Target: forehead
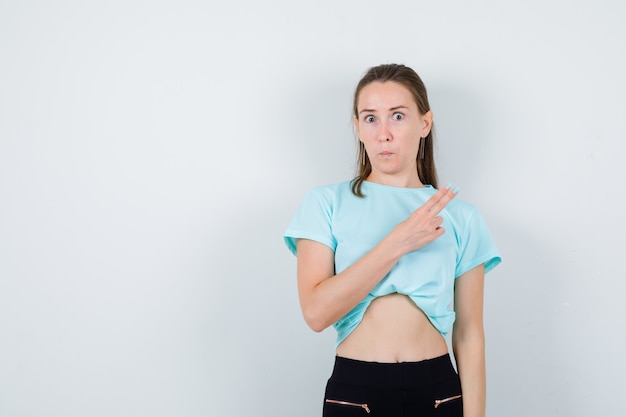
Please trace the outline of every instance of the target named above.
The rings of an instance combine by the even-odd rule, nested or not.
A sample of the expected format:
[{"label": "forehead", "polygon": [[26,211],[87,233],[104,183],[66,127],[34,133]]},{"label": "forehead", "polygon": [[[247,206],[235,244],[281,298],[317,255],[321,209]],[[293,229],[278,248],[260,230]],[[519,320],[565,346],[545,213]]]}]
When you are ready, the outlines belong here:
[{"label": "forehead", "polygon": [[404,85],[391,81],[381,82],[377,81],[369,84],[362,88],[359,94],[357,106],[359,111],[364,109],[377,110],[385,110],[401,106],[417,109],[417,105],[410,91]]}]

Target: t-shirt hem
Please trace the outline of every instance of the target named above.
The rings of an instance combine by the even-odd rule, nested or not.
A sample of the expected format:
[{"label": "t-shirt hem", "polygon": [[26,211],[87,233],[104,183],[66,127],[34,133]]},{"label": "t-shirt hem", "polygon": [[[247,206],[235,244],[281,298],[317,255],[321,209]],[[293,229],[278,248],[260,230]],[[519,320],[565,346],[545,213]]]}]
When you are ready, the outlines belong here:
[{"label": "t-shirt hem", "polygon": [[307,239],[315,241],[323,244],[329,247],[334,253],[335,249],[335,246],[333,242],[323,236],[312,233],[291,230],[287,230],[284,235],[284,239],[287,246],[292,253],[292,254],[297,256],[297,249],[296,245],[297,239]]},{"label": "t-shirt hem", "polygon": [[497,253],[490,253],[478,258],[464,267],[458,270],[461,271],[455,274],[455,279],[456,279],[465,273],[478,266],[478,265],[485,264],[485,275],[489,272],[494,268],[501,262],[501,256]]}]

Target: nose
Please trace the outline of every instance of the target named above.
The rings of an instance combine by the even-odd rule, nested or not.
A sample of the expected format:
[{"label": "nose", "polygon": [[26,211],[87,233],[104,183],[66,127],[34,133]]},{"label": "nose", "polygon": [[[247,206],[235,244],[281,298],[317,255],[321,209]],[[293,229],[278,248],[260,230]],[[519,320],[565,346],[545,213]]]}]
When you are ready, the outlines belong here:
[{"label": "nose", "polygon": [[383,122],[380,125],[379,137],[379,141],[383,142],[387,142],[392,140],[392,135],[388,128],[387,123]]}]

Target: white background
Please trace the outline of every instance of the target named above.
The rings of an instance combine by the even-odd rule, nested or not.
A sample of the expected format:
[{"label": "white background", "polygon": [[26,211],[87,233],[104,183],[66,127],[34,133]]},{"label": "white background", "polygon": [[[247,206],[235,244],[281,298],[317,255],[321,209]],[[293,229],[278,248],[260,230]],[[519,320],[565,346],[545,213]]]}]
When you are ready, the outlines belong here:
[{"label": "white background", "polygon": [[0,417],[145,416],[320,416],[324,385],[333,361],[334,331],[315,333],[306,328],[296,299],[295,260],[283,244],[282,234],[306,191],[313,186],[350,179],[353,175],[355,144],[350,121],[351,95],[358,79],[372,65],[398,61],[418,70],[429,90],[438,136],[440,182],[461,186],[461,197],[480,208],[501,250],[504,262],[487,276],[485,316],[488,369],[488,415],[508,417],[618,415],[624,386],[624,243],[626,228],[620,196],[625,188],[626,115],[625,8],[623,1],[314,1],[217,2],[197,1],[0,1]]}]

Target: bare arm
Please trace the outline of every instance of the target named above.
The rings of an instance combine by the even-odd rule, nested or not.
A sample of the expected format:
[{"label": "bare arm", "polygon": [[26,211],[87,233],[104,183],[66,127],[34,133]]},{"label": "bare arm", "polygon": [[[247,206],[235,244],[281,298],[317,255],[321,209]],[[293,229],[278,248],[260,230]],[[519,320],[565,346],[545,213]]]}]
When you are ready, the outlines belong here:
[{"label": "bare arm", "polygon": [[456,318],[452,338],[452,345],[462,386],[464,417],[484,417],[486,405],[485,339],[484,335],[483,316],[484,265],[482,264],[457,278],[455,285],[455,304]]},{"label": "bare arm", "polygon": [[297,269],[299,298],[305,321],[314,331],[321,331],[346,314],[364,298],[391,269],[404,254],[423,247],[444,234],[444,229],[440,227],[442,220],[437,214],[454,198],[455,194],[451,187],[441,189],[404,221],[399,224],[380,242],[369,252],[347,269],[336,275],[334,271],[334,252],[323,244],[311,240],[299,239],[297,243],[298,263]]}]

